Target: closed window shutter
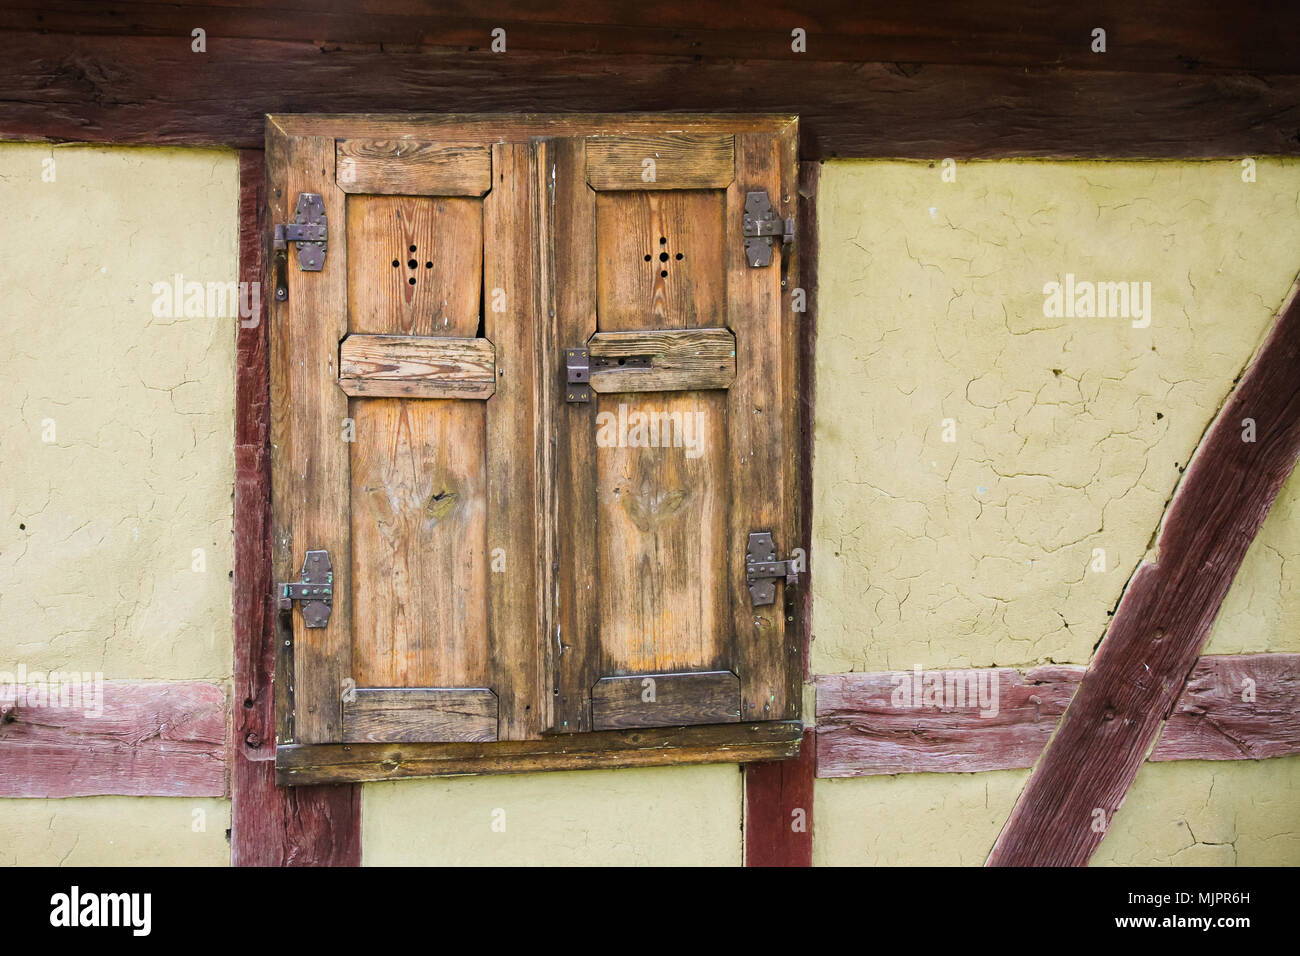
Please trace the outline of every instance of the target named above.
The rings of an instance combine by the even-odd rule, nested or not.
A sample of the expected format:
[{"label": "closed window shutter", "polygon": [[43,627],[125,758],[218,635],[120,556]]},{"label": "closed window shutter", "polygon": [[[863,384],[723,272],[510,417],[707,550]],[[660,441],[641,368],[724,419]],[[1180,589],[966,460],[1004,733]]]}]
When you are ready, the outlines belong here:
[{"label": "closed window shutter", "polygon": [[[547,738],[563,734],[613,764],[641,762],[625,753],[627,731],[797,719],[801,676],[786,595],[756,607],[746,581],[747,542],[754,532],[768,532],[783,552],[795,544],[791,503],[796,469],[794,323],[784,291],[792,259],[776,237],[770,266],[748,264],[739,228],[748,192],[763,190],[779,211],[793,209],[793,126],[704,121],[674,133],[661,122],[631,122],[631,132],[566,117],[532,119],[543,129],[512,130],[509,118],[312,118],[301,132],[267,137],[272,222],[293,224],[299,196],[319,195],[328,229],[319,269],[302,269],[294,240],[276,253],[275,280],[287,291],[272,306],[274,562],[278,582],[297,585],[308,553],[326,552],[333,575],[328,621],[312,627],[298,600],[279,618],[278,743],[294,752],[295,767],[346,763],[346,779],[380,779],[399,757],[355,745],[421,745],[421,759],[440,760],[438,746],[504,747],[498,768],[546,766]],[[587,402],[570,401],[564,356],[570,347],[586,350],[592,392]],[[729,746],[722,730],[704,739],[721,755]],[[469,751],[446,750],[464,771]]]}]

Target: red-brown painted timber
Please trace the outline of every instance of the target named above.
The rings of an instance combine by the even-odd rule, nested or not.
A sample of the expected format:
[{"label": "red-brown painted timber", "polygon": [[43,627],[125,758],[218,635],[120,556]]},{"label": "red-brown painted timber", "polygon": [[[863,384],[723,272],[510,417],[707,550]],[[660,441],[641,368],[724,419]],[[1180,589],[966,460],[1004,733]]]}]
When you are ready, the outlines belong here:
[{"label": "red-brown painted timber", "polygon": [[[43,677],[33,685],[0,684],[0,797],[72,797],[98,795],[160,796],[223,796],[227,791],[227,696],[223,686],[204,682],[105,681],[66,688],[66,696],[55,690],[61,706],[53,706]],[[96,702],[96,686],[102,693],[102,702]]]},{"label": "red-brown painted timber", "polygon": [[750,867],[808,867],[812,865],[814,779],[817,759],[813,728],[805,728],[799,757],[793,760],[745,765],[744,844],[744,865]]},{"label": "red-brown painted timber", "polygon": [[[979,701],[969,697],[961,707],[951,697],[942,704],[894,706],[894,695],[917,678],[913,672],[855,673],[817,676],[817,776],[846,777],[919,772],[967,772],[1031,768],[1040,757],[1086,670],[1080,666],[1048,665],[1025,672],[1000,668],[922,672],[935,688],[979,687],[971,681],[998,681],[997,713],[981,717]],[[1300,753],[1300,655],[1292,654],[1210,655],[1200,658],[1149,759],[1154,761],[1259,759]]]},{"label": "red-brown painted timber", "polygon": [[[1106,826],[1123,800],[1161,726],[1173,709],[1247,550],[1300,454],[1300,298],[1293,287],[1277,322],[1246,373],[1211,426],[1176,491],[1158,538],[1159,562],[1140,566],[1129,584],[1096,655],[1047,750],[1020,797],[989,859],[989,865],[1085,865],[1104,836]],[[1246,419],[1254,421],[1255,441],[1244,441]]]}]

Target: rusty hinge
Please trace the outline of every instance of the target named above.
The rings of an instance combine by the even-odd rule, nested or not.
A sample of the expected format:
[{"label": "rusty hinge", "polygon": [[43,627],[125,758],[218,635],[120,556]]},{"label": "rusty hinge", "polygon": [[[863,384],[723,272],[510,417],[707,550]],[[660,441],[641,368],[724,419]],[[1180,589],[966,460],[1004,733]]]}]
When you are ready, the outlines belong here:
[{"label": "rusty hinge", "polygon": [[300,601],[305,628],[324,628],[328,623],[331,614],[333,579],[332,565],[327,550],[310,550],[306,552],[300,575],[300,582],[278,584],[276,588],[277,596],[277,608],[282,612],[291,612],[293,601]]},{"label": "rusty hinge", "polygon": [[768,532],[749,533],[746,558],[746,578],[753,606],[769,605],[775,603],[775,579],[784,578],[787,586],[797,585],[798,575],[795,560],[778,559],[772,533]]},{"label": "rusty hinge", "polygon": [[589,351],[585,346],[565,349],[566,377],[566,403],[586,403],[590,401],[591,391],[590,382],[590,362]]},{"label": "rusty hinge", "polygon": [[766,191],[751,191],[746,194],[742,232],[747,265],[752,268],[770,266],[773,240],[779,237],[784,245],[793,242],[795,220],[791,218],[781,219],[777,214]]},{"label": "rusty hinge", "polygon": [[284,302],[288,296],[288,288],[284,273],[287,256],[287,243],[295,242],[301,271],[322,271],[327,252],[327,220],[322,195],[313,193],[300,193],[297,199],[294,222],[286,224],[274,224],[273,250],[276,260],[276,276],[275,299]]}]

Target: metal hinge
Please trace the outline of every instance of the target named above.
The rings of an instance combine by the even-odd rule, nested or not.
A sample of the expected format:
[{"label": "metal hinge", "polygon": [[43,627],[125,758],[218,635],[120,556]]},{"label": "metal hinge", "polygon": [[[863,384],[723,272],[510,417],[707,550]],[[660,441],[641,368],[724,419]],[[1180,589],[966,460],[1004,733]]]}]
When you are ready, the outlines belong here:
[{"label": "metal hinge", "polygon": [[586,347],[566,348],[566,390],[566,403],[589,403],[591,394],[590,379],[590,362],[589,351]]},{"label": "metal hinge", "polygon": [[331,613],[333,582],[332,565],[327,550],[310,550],[306,552],[300,575],[300,582],[277,584],[277,608],[282,612],[291,612],[293,601],[300,601],[305,628],[324,628],[328,623]]},{"label": "metal hinge", "polygon": [[752,268],[770,266],[774,238],[780,238],[783,244],[793,243],[795,219],[791,218],[781,219],[777,214],[766,191],[752,191],[746,193],[742,232],[747,265]]},{"label": "metal hinge", "polygon": [[273,249],[276,259],[276,277],[275,300],[284,302],[289,294],[284,273],[288,242],[295,242],[301,271],[322,271],[327,252],[327,220],[322,195],[313,193],[300,193],[297,199],[294,222],[274,225]]},{"label": "metal hinge", "polygon": [[746,578],[753,606],[769,605],[775,603],[775,580],[784,577],[787,587],[799,583],[795,560],[778,559],[772,532],[749,533],[746,560]]}]

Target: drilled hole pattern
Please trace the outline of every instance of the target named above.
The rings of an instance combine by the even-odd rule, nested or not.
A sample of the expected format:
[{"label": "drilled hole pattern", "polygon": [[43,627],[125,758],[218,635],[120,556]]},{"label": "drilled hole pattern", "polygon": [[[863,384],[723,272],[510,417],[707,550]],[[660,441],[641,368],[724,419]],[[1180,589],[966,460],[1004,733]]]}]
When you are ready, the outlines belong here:
[{"label": "drilled hole pattern", "polygon": [[[414,273],[419,267],[419,262],[413,256],[406,261],[406,267]],[[400,259],[394,258],[391,263],[391,266],[396,269],[401,269],[402,263]],[[413,244],[408,247],[408,252],[412,254],[417,253],[418,247]],[[426,260],[423,267],[428,270],[433,268],[433,262],[430,260]],[[417,281],[414,274],[408,278],[408,284],[414,286]]]},{"label": "drilled hole pattern", "polygon": [[[668,238],[660,235],[659,240],[660,251],[657,257],[660,267],[659,276],[666,279],[669,274],[667,267],[670,261],[682,261],[685,257],[683,253],[679,252],[672,254],[667,250]],[[654,262],[656,257],[653,253],[646,253],[643,260],[648,263]]]}]

